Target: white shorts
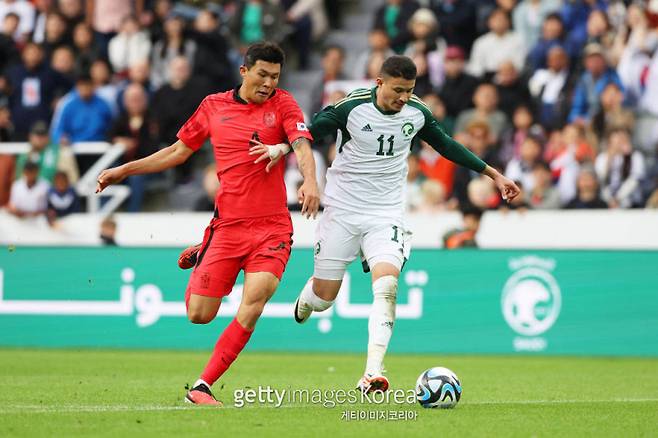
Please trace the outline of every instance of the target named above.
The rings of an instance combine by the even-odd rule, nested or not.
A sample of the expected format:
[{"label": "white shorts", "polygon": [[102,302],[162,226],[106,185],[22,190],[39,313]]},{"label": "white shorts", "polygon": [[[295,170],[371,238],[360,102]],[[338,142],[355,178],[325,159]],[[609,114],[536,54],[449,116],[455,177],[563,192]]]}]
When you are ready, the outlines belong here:
[{"label": "white shorts", "polygon": [[316,230],[316,241],[314,251],[314,277],[319,279],[332,280],[342,280],[347,267],[361,252],[369,267],[373,267],[378,263],[386,262],[395,266],[400,270],[409,256],[411,247],[411,234],[406,228],[402,216],[391,215],[387,217],[353,213],[348,211],[328,207],[324,210]]}]

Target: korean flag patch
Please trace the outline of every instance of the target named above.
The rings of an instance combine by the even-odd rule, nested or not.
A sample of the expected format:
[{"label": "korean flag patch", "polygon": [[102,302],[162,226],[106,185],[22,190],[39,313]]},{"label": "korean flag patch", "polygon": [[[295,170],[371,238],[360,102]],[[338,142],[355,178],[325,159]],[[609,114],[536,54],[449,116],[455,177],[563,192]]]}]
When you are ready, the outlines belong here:
[{"label": "korean flag patch", "polygon": [[298,131],[308,131],[308,129],[304,122],[297,122],[296,125]]}]

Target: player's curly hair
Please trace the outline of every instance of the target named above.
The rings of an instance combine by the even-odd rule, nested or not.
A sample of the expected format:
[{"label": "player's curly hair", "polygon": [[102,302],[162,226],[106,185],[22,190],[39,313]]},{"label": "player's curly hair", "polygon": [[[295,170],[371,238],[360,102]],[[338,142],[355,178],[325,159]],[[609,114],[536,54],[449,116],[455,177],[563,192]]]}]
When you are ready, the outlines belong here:
[{"label": "player's curly hair", "polygon": [[415,64],[409,57],[400,55],[394,55],[385,60],[381,68],[381,75],[397,78],[401,77],[407,80],[416,79],[417,71]]},{"label": "player's curly hair", "polygon": [[265,41],[261,41],[253,44],[248,47],[244,57],[243,65],[250,69],[259,60],[283,66],[285,59],[285,55],[282,49],[275,43]]}]

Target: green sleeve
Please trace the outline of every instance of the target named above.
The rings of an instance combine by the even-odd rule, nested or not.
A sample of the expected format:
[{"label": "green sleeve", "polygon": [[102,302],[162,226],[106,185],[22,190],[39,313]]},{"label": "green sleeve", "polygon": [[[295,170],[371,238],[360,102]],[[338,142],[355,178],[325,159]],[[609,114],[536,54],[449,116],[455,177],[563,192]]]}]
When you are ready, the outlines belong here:
[{"label": "green sleeve", "polygon": [[449,136],[440,126],[438,122],[427,108],[423,107],[419,105],[413,105],[417,107],[422,111],[425,116],[425,126],[419,131],[418,136],[443,156],[451,161],[475,171],[480,172],[484,171],[487,164],[464,146]]},{"label": "green sleeve", "polygon": [[333,105],[329,105],[319,112],[315,114],[311,122],[310,131],[314,139],[318,140],[330,135],[335,136],[337,129],[344,129],[345,123],[344,116],[342,111],[338,111]]}]

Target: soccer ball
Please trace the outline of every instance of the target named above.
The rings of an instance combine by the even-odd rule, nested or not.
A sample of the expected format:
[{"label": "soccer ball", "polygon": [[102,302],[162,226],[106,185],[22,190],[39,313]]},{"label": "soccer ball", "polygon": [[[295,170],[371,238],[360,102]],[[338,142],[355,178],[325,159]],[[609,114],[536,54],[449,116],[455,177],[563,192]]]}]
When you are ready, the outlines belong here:
[{"label": "soccer ball", "polygon": [[462,391],[461,383],[455,373],[448,369],[443,367],[434,367],[423,372],[419,377],[416,384],[416,394],[418,402],[425,408],[451,408],[455,406],[460,399]]}]

